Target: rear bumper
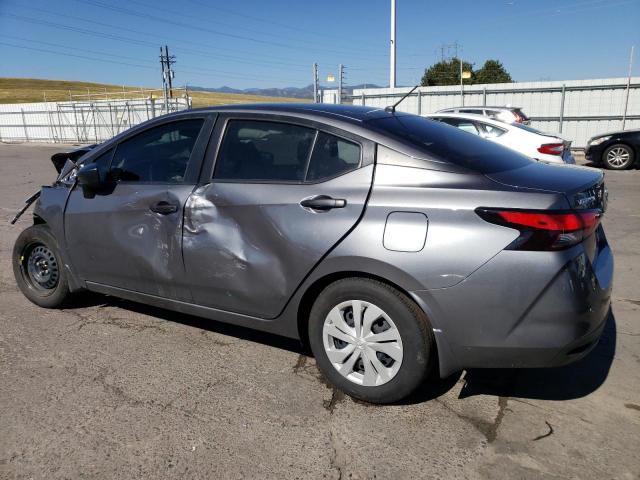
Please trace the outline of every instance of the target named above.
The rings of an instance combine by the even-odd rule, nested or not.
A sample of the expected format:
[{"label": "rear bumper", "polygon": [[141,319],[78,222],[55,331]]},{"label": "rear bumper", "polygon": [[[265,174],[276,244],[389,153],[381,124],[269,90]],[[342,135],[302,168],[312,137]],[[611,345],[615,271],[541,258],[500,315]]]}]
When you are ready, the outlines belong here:
[{"label": "rear bumper", "polygon": [[582,358],[596,345],[604,328],[610,307],[613,270],[613,256],[600,227],[592,240],[595,254],[589,255],[589,248],[583,244],[563,252],[531,252],[503,251],[458,285],[446,289],[415,291],[411,295],[426,311],[432,322],[438,347],[441,377],[466,368],[517,368],[562,366]]}]

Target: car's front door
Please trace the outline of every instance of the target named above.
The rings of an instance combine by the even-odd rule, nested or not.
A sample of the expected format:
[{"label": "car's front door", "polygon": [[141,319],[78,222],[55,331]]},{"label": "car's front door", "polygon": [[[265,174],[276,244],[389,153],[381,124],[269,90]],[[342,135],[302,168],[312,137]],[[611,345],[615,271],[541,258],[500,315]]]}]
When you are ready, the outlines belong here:
[{"label": "car's front door", "polygon": [[205,184],[195,191],[186,206],[183,253],[187,276],[195,303],[228,311],[266,318],[276,318],[305,277],[329,250],[341,240],[357,222],[363,211],[372,182],[374,148],[372,143],[344,132],[286,119],[276,121],[258,117],[239,117],[219,119],[214,136],[223,135],[216,152],[210,152],[216,161],[206,174]]},{"label": "car's front door", "polygon": [[89,282],[177,299],[189,299],[189,290],[184,284],[181,252],[184,205],[195,187],[205,149],[212,127],[213,118],[205,116],[187,116],[157,124],[123,139],[107,152],[102,153],[95,159],[103,173],[106,184],[104,191],[88,192],[78,185],[70,194],[65,213],[65,233],[72,263],[82,279]]}]

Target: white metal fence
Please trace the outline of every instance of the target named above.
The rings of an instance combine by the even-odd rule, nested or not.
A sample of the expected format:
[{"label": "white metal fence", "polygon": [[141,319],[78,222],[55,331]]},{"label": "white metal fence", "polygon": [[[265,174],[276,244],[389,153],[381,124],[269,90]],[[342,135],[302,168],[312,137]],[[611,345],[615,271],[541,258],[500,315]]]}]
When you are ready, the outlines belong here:
[{"label": "white metal fence", "polygon": [[145,98],[139,99],[56,102],[49,102],[0,105],[0,141],[9,142],[97,143],[108,139],[132,126],[166,113],[190,108],[191,102],[189,97],[169,98],[166,105],[163,99]]},{"label": "white metal fence", "polygon": [[[607,79],[477,85],[465,86],[461,96],[460,86],[421,87],[399,105],[397,110],[424,115],[445,108],[463,105],[472,106],[520,106],[532,120],[532,126],[546,132],[554,133],[559,132],[566,138],[572,141],[575,148],[583,148],[590,137],[598,134],[621,129],[626,99],[627,78]],[[353,104],[383,107],[394,103],[410,90],[410,88],[378,88],[355,90],[351,97]],[[625,129],[640,129],[640,77],[632,77],[630,85]],[[330,98],[325,97],[324,101],[331,102]]]}]

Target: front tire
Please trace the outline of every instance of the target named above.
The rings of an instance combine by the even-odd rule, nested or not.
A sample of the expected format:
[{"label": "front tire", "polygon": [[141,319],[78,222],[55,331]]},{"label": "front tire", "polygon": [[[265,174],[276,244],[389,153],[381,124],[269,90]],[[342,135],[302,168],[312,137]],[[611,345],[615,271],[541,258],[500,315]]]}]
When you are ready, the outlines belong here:
[{"label": "front tire", "polygon": [[67,302],[71,295],[68,285],[67,273],[61,260],[60,249],[54,236],[47,225],[34,225],[24,230],[18,237],[14,245],[12,259],[14,275],[18,286],[21,291],[30,301],[39,306],[47,308],[59,308]]},{"label": "front tire", "polygon": [[431,367],[434,344],[432,331],[426,315],[411,299],[391,286],[375,280],[360,278],[348,278],[335,282],[324,289],[316,300],[311,310],[309,328],[309,341],[318,366],[331,383],[352,397],[372,403],[391,403],[402,399],[411,393],[427,379]]},{"label": "front tire", "polygon": [[604,165],[607,169],[618,170],[622,170],[630,168],[634,163],[634,151],[628,145],[622,144],[614,144],[606,149],[603,154],[602,159]]}]

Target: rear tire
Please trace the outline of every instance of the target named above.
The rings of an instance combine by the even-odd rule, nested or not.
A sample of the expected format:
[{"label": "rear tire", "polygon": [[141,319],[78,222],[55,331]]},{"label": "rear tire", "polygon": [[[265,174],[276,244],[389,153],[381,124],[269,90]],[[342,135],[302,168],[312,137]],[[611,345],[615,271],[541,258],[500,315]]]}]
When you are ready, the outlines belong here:
[{"label": "rear tire", "polygon": [[54,236],[47,225],[34,225],[24,230],[18,237],[14,245],[12,259],[14,275],[18,286],[23,294],[36,305],[47,308],[59,308],[65,304],[71,296],[68,285],[67,273],[61,260],[60,249]]},{"label": "rear tire", "polygon": [[312,308],[309,322],[309,342],[319,368],[332,384],[352,397],[372,403],[391,403],[406,397],[426,380],[431,368],[434,346],[433,334],[426,315],[414,302],[403,293],[388,285],[378,281],[362,278],[348,278],[335,282],[324,289],[317,298]]},{"label": "rear tire", "polygon": [[624,144],[614,144],[605,150],[602,157],[602,162],[607,169],[618,170],[622,170],[630,168],[634,163],[634,152],[632,148]]}]

